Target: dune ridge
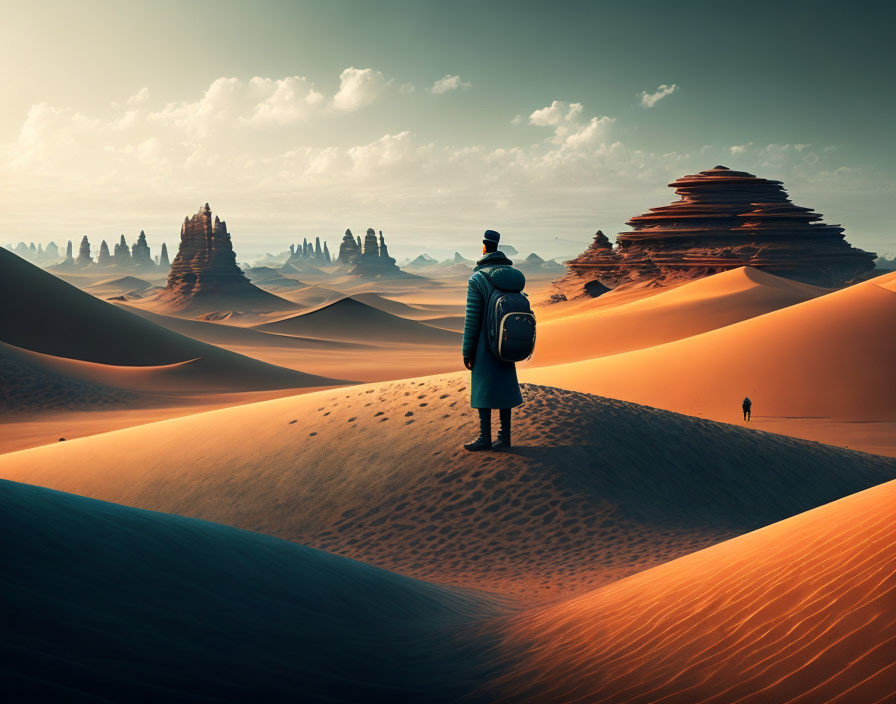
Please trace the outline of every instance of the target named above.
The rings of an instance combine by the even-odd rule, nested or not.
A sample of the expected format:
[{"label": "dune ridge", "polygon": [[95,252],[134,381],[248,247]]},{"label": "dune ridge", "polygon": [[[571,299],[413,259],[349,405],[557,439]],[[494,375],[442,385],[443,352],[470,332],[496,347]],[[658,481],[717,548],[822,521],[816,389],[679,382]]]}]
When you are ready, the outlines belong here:
[{"label": "dune ridge", "polygon": [[342,382],[273,365],[204,343],[174,332],[90,295],[29,263],[0,247],[0,314],[3,318],[2,341],[13,346],[52,356],[121,367],[156,367],[184,363],[172,372],[177,381],[196,389],[204,386],[213,390],[224,388],[236,390],[326,386]]},{"label": "dune ridge", "polygon": [[193,519],[138,510],[12,482],[0,481],[0,530],[4,534],[0,598],[5,608],[4,638],[0,638],[0,663],[5,695],[19,701],[73,700],[108,701],[296,701],[354,702],[359,701],[454,702],[484,679],[487,664],[481,656],[489,639],[466,636],[471,626],[507,610],[503,602],[487,595],[430,585],[333,555],[266,536]]},{"label": "dune ridge", "polygon": [[896,477],[896,460],[856,453],[583,394],[526,385],[526,403],[515,416],[516,450],[510,454],[470,454],[460,447],[475,431],[474,413],[468,406],[467,377],[456,374],[325,391],[193,415],[0,456],[0,476],[133,506],[192,516],[258,531],[327,550],[417,578],[510,594],[536,602],[581,592]]},{"label": "dune ridge", "polygon": [[504,639],[500,655],[515,664],[493,687],[493,701],[522,702],[598,701],[608,703],[761,704],[767,702],[795,704],[890,702],[896,700],[896,527],[891,511],[896,502],[896,481],[892,481],[641,573],[572,600],[512,617],[501,629]]},{"label": "dune ridge", "polygon": [[817,297],[830,291],[786,279],[749,267],[742,267],[663,290],[648,297],[621,303],[612,307],[576,306],[569,315],[552,316],[539,326],[538,341],[532,365],[541,366],[591,359],[649,347],[713,330]]},{"label": "dune ridge", "polygon": [[422,323],[404,318],[347,296],[335,302],[327,303],[316,309],[277,321],[258,324],[253,327],[259,331],[352,342],[397,343],[407,345],[460,345],[460,337],[458,333],[428,326]]},{"label": "dune ridge", "polygon": [[896,388],[896,326],[884,324],[896,319],[896,296],[884,287],[894,279],[891,274],[709,332],[644,349],[590,360],[523,370],[524,380],[594,393],[720,420],[738,420],[740,399],[748,395],[754,402],[754,416],[843,418],[852,421],[896,420],[896,396],[887,390]]}]

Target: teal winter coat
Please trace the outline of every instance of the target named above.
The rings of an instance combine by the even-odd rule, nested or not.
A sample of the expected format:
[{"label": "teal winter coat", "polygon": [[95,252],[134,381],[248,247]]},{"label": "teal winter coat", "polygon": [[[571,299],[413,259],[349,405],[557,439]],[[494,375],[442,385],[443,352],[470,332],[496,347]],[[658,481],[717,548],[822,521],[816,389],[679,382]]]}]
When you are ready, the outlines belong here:
[{"label": "teal winter coat", "polygon": [[472,408],[510,408],[518,406],[523,402],[518,382],[514,363],[499,360],[490,350],[484,330],[486,304],[495,286],[483,270],[490,270],[495,267],[500,267],[500,271],[488,271],[495,276],[500,288],[501,277],[508,277],[520,290],[525,281],[522,273],[512,267],[512,262],[499,251],[487,254],[478,262],[468,283],[462,355],[472,359],[471,404]]}]

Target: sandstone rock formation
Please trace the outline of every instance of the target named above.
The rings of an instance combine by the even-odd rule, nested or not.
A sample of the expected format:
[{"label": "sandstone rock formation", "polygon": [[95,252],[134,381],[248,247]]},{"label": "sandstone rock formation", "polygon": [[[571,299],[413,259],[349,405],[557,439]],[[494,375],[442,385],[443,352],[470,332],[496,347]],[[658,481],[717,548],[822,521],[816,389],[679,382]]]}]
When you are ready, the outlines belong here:
[{"label": "sandstone rock formation", "polygon": [[161,253],[159,259],[159,267],[167,271],[170,267],[170,262],[166,243],[163,242],[161,248]]},{"label": "sandstone rock formation", "polygon": [[842,227],[821,222],[821,215],[791,202],[781,182],[757,177],[749,173],[717,166],[712,169],[683,177],[669,184],[681,198],[669,205],[655,208],[628,221],[633,230],[618,235],[615,249],[599,231],[589,249],[568,263],[568,275],[556,283],[555,299],[576,297],[618,287],[665,285],[698,278],[742,266],[751,266],[781,276],[823,287],[839,287],[862,280],[871,274],[875,255],[853,247],[845,241]]},{"label": "sandstone rock formation", "polygon": [[338,262],[342,265],[348,267],[354,267],[361,253],[360,242],[356,241],[350,229],[346,229],[339,251]]},{"label": "sandstone rock formation", "polygon": [[107,243],[104,239],[101,243],[96,263],[99,266],[107,267],[113,265],[113,260]]},{"label": "sandstone rock formation", "polygon": [[121,268],[127,268],[131,263],[131,254],[130,249],[127,244],[124,236],[122,233],[119,243],[115,245],[113,257],[116,265]]},{"label": "sandstone rock formation", "polygon": [[80,244],[79,250],[79,254],[76,260],[77,266],[82,267],[89,266],[92,262],[90,251],[90,245],[87,236],[84,235]]},{"label": "sandstone rock formation", "polygon": [[326,242],[322,245],[320,237],[316,237],[313,244],[308,241],[306,237],[301,244],[290,245],[290,255],[285,264],[288,264],[291,271],[304,272],[313,272],[321,267],[325,267],[331,263],[329,252]]},{"label": "sandstone rock formation", "polygon": [[149,247],[147,243],[145,233],[141,230],[136,243],[132,246],[131,257],[133,266],[142,268],[146,268],[154,266]]},{"label": "sandstone rock formation", "polygon": [[[356,260],[355,266],[350,274],[367,278],[400,277],[413,276],[403,272],[396,264],[396,260],[389,255],[387,246],[381,231],[378,238],[376,232],[370,227],[366,233],[362,252]],[[351,235],[347,231],[347,236]]]},{"label": "sandstone rock formation", "polygon": [[155,300],[172,310],[202,312],[217,311],[268,311],[293,309],[295,305],[253,285],[237,265],[230,235],[224,222],[213,216],[207,202],[194,216],[185,218],[182,225],[179,250],[170,268],[166,287]]}]

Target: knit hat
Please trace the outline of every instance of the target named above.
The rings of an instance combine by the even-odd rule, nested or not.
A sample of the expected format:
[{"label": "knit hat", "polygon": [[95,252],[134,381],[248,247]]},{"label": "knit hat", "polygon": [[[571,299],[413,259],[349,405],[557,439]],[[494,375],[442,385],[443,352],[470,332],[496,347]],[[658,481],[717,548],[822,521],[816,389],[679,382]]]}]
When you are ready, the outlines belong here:
[{"label": "knit hat", "polygon": [[496,231],[490,229],[485,231],[483,239],[483,244],[493,244],[497,246],[499,242],[500,238],[500,234]]}]

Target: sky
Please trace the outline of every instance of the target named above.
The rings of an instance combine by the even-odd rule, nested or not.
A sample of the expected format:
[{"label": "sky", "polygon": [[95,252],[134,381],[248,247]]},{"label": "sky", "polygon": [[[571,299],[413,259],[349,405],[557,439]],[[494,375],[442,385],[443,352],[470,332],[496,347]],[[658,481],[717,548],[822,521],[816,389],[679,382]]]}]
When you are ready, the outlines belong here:
[{"label": "sky", "polygon": [[720,164],[782,181],[797,205],[812,207],[845,228],[850,243],[889,256],[896,256],[896,231],[890,209],[896,198],[896,121],[894,11],[886,2],[646,2],[566,2],[293,1],[128,3],[82,0],[76,3],[0,0],[0,79],[4,97],[0,111],[0,243],[79,240],[86,233],[94,246],[145,230],[155,254],[162,241],[176,246],[181,221],[206,202],[227,222],[241,262],[315,235],[336,244],[346,228],[383,230],[393,256],[476,254],[484,228],[496,229],[519,250],[551,257],[575,255],[599,228],[613,238],[631,217],[675,199],[669,181]]}]

